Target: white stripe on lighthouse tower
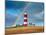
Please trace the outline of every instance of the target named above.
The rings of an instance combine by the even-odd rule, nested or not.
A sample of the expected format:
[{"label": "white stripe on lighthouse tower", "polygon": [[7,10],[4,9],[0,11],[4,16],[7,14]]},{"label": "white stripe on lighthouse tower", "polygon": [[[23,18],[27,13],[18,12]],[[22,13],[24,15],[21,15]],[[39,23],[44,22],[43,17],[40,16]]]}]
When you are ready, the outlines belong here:
[{"label": "white stripe on lighthouse tower", "polygon": [[24,16],[24,26],[27,26],[27,13],[25,11]]}]

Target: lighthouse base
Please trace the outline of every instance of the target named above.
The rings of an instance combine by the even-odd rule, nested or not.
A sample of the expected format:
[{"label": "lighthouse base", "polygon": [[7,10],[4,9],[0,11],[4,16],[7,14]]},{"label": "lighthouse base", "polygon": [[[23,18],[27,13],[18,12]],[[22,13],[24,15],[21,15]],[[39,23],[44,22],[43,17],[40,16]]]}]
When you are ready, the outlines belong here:
[{"label": "lighthouse base", "polygon": [[27,26],[27,24],[23,24],[23,26]]}]

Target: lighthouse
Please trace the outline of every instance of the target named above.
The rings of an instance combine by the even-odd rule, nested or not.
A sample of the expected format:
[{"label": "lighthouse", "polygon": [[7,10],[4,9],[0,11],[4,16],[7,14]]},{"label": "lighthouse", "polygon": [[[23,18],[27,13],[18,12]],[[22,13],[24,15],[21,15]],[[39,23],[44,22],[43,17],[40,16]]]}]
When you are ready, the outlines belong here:
[{"label": "lighthouse", "polygon": [[28,24],[28,17],[27,12],[24,12],[24,26],[27,26]]}]

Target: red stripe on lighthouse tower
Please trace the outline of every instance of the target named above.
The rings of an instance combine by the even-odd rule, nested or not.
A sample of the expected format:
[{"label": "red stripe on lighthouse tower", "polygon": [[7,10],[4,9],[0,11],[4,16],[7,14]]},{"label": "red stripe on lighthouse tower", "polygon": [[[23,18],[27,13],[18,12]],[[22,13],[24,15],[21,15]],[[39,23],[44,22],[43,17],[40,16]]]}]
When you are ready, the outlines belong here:
[{"label": "red stripe on lighthouse tower", "polygon": [[27,13],[25,11],[24,16],[24,26],[27,26]]}]

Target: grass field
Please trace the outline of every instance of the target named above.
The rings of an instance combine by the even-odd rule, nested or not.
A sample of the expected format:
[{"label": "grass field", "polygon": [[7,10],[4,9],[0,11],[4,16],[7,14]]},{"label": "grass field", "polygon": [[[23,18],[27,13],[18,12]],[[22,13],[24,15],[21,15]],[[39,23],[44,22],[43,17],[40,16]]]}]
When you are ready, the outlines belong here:
[{"label": "grass field", "polygon": [[44,28],[41,26],[31,26],[29,27],[23,27],[11,28],[6,29],[5,34],[13,34],[24,33],[35,33],[44,32]]}]

